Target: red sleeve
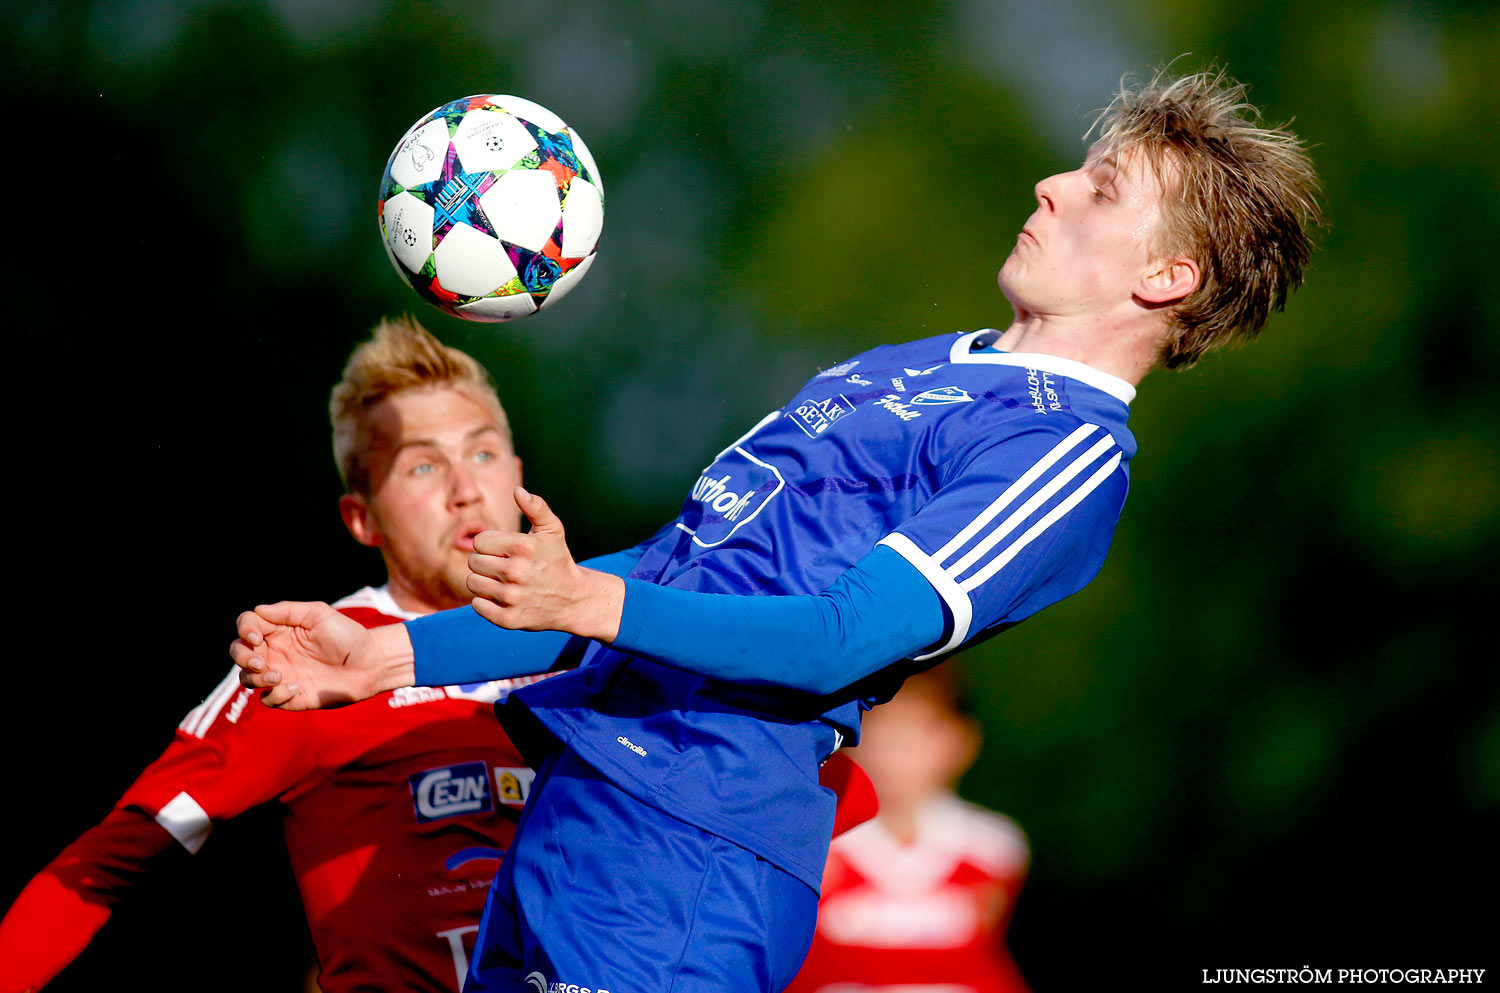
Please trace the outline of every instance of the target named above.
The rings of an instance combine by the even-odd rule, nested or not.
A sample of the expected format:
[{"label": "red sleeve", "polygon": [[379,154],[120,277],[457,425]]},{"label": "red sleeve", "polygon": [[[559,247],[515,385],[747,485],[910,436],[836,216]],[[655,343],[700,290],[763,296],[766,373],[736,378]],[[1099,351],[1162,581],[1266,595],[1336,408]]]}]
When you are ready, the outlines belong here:
[{"label": "red sleeve", "polygon": [[214,822],[226,820],[273,799],[317,773],[326,757],[316,743],[325,721],[320,715],[283,712],[266,707],[257,698],[257,691],[241,686],[235,669],[180,723],[173,741],[126,791],[116,807],[138,807],[154,818],[187,849],[196,852]]},{"label": "red sleeve", "polygon": [[0,925],[0,993],[39,988],[75,959],[110,916],[111,909],[154,863],[178,850],[197,851],[215,823],[275,798],[319,769],[321,757],[314,743],[322,723],[313,716],[271,710],[255,699],[255,691],[239,686],[236,670],[181,722],[168,749],[142,772],[103,822],[81,835],[26,886]]},{"label": "red sleeve", "polygon": [[838,798],[832,835],[835,837],[874,817],[878,811],[878,798],[873,784],[868,775],[852,758],[840,751],[832,754],[819,770],[819,780],[821,785],[834,791]]},{"label": "red sleeve", "polygon": [[42,988],[77,957],[110,916],[111,910],[125,892],[160,859],[173,856],[180,847],[164,829],[142,811],[116,809],[72,843],[24,888],[0,924],[0,993],[15,993]]}]

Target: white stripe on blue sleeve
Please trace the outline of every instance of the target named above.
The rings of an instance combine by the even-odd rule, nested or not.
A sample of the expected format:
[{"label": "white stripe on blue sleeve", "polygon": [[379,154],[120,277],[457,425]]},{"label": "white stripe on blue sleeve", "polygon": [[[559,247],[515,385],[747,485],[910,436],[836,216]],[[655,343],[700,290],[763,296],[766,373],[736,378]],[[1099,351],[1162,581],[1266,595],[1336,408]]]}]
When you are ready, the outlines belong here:
[{"label": "white stripe on blue sleeve", "polygon": [[[971,595],[1002,572],[1026,547],[1053,527],[1106,480],[1120,466],[1123,455],[1110,432],[1096,424],[1083,424],[1058,442],[1005,489],[1003,493],[962,526],[930,556],[906,535],[895,531],[880,541],[902,555],[934,586],[953,616],[953,631],[942,646],[918,658],[927,659],[958,647],[969,635],[976,611]],[[1018,585],[1027,585],[1023,576]]]}]

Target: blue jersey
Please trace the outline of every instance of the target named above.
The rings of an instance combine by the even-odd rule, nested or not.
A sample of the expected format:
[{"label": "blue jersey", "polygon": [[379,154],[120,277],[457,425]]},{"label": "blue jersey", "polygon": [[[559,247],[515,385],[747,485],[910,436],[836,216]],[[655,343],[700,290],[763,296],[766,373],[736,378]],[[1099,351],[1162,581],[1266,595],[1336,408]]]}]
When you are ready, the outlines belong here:
[{"label": "blue jersey", "polygon": [[947,610],[944,635],[910,658],[830,695],[719,681],[608,646],[593,645],[582,666],[514,692],[501,711],[513,736],[524,742],[534,721],[625,791],[660,810],[758,854],[817,888],[831,832],[834,798],[817,784],[817,767],[841,744],[858,742],[860,712],[893,695],[904,675],[959,646],[1024,618],[1083,587],[1100,569],[1126,494],[1134,440],[1125,426],[1134,387],[1082,364],[1048,355],[998,352],[991,343],[999,333],[983,331],[876,348],[815,376],[787,403],[718,455],[693,484],[677,519],[643,546],[630,578],[689,591],[757,596],[819,593],[881,544],[899,554],[931,584]]}]

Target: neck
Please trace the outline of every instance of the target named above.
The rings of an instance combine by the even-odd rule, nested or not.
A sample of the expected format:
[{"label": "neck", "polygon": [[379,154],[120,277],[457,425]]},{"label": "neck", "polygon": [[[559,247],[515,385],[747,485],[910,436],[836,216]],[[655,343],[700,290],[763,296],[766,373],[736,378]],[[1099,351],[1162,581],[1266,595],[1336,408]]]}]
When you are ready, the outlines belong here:
[{"label": "neck", "polygon": [[1018,309],[1016,318],[995,345],[1003,351],[1048,354],[1077,361],[1126,381],[1136,386],[1156,363],[1161,346],[1162,330],[1159,321],[1119,323],[1096,317],[1061,317],[1028,313]]},{"label": "neck", "polygon": [[420,585],[409,581],[399,573],[388,572],[387,588],[396,604],[404,610],[416,613],[427,614],[466,605],[469,601],[460,599],[450,593],[438,594],[424,588]]}]

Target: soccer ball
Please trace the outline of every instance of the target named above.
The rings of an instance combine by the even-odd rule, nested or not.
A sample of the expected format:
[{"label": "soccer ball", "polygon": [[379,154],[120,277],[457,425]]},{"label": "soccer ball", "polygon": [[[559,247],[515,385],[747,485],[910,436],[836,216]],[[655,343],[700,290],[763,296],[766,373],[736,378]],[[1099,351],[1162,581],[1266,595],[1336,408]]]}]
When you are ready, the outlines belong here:
[{"label": "soccer ball", "polygon": [[511,321],[552,305],[580,281],[593,262],[603,222],[603,188],[595,161],[580,137],[555,114],[531,101],[508,95],[474,95],[442,105],[419,119],[399,141],[389,159],[381,183],[378,210],[384,244],[393,265],[418,293],[445,313],[474,322]]}]

